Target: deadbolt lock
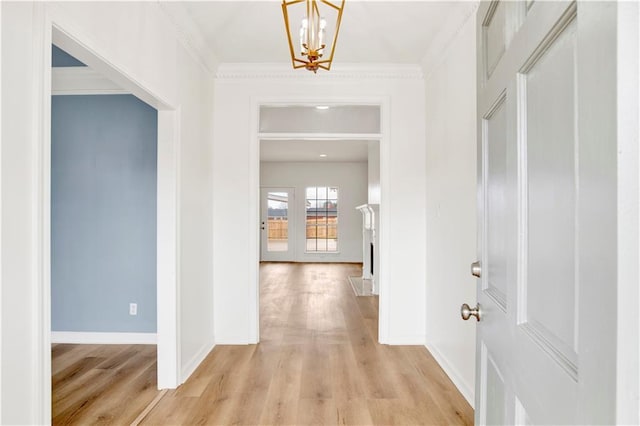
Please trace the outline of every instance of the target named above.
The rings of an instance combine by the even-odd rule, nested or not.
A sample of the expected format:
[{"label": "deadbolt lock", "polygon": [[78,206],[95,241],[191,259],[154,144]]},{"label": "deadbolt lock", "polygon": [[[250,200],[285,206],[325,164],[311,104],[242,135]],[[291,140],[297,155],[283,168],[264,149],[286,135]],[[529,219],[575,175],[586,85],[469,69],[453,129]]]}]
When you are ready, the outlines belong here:
[{"label": "deadbolt lock", "polygon": [[470,268],[471,272],[472,275],[479,278],[481,277],[482,268],[481,267],[480,261],[477,261],[472,263]]}]

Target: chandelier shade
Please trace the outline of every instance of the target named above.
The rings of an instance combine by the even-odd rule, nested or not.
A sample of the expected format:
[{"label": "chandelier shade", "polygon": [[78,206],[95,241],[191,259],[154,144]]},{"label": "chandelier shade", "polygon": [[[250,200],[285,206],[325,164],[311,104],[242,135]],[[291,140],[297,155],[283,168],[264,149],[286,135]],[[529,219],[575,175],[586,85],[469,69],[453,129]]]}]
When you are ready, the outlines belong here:
[{"label": "chandelier shade", "polygon": [[316,73],[318,69],[330,70],[335,50],[345,0],[334,1],[324,0],[283,0],[282,6],[293,69],[304,68]]}]

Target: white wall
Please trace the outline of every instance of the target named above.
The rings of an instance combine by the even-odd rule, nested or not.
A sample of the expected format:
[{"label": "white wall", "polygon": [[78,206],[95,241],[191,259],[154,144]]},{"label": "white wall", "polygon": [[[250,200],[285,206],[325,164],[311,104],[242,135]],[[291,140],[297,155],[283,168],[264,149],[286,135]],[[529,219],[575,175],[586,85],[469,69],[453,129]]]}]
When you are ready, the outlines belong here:
[{"label": "white wall", "polygon": [[425,222],[424,123],[424,89],[420,70],[413,68],[390,69],[380,66],[368,70],[332,68],[331,72],[314,75],[304,70],[289,70],[290,66],[276,67],[247,66],[220,66],[215,88],[214,151],[214,266],[215,334],[217,343],[247,343],[258,341],[257,318],[257,265],[259,249],[259,150],[256,132],[259,102],[282,102],[363,103],[383,103],[382,129],[388,140],[382,144],[381,171],[382,204],[380,237],[381,247],[380,340],[389,343],[424,343],[425,312],[424,297]]},{"label": "white wall", "polygon": [[180,187],[179,212],[180,240],[179,244],[180,314],[180,342],[182,373],[181,381],[185,381],[213,347],[213,279],[212,260],[213,256],[212,227],[212,153],[213,79],[211,75],[196,64],[185,49],[179,48],[177,54],[178,69],[176,79],[173,83],[177,86],[181,116],[180,129]]},{"label": "white wall", "polygon": [[636,2],[621,2],[616,5],[618,22],[617,35],[618,75],[617,88],[618,186],[618,215],[617,219],[618,235],[617,242],[618,246],[617,329],[618,352],[617,357],[617,424],[640,424],[640,316],[637,307],[640,302],[640,290],[638,284],[640,277],[640,134],[640,4]]},{"label": "white wall", "polygon": [[[260,187],[286,187],[295,189],[295,229],[289,228],[289,232],[294,232],[295,244],[295,253],[291,261],[302,262],[362,262],[362,214],[354,208],[367,202],[367,162],[262,162],[260,166]],[[305,252],[306,234],[305,205],[305,188],[313,186],[333,186],[338,188],[338,253],[328,253],[318,254]]]},{"label": "white wall", "polygon": [[[31,143],[33,136],[29,123],[33,116],[31,100],[33,93],[30,72],[33,68],[33,59],[22,51],[31,52],[33,37],[31,30],[33,11],[31,5],[19,6],[2,2],[2,27],[2,133],[1,137],[2,163],[0,167],[2,188],[1,241],[2,304],[0,311],[2,328],[0,335],[2,353],[0,369],[2,378],[0,395],[1,399],[2,424],[21,423],[35,423],[30,416],[34,410],[33,403],[35,392],[33,388],[34,375],[32,369],[36,349],[34,327],[35,304],[32,299],[32,270],[30,261],[32,257],[31,190]],[[9,66],[14,58],[18,59],[16,66]]]},{"label": "white wall", "polygon": [[39,304],[38,294],[42,279],[38,274],[38,230],[42,219],[38,214],[38,148],[44,137],[36,131],[42,121],[42,87],[47,64],[45,50],[52,49],[47,41],[48,19],[52,19],[78,40],[89,45],[98,56],[129,75],[138,85],[178,110],[181,123],[178,130],[180,167],[179,184],[179,247],[181,254],[178,266],[182,322],[180,348],[183,372],[188,373],[194,362],[211,348],[213,336],[211,213],[212,193],[211,170],[211,126],[213,88],[211,76],[180,43],[178,34],[158,3],[12,3],[2,2],[2,128],[1,141],[2,223],[1,257],[2,289],[1,372],[2,376],[1,407],[3,424],[32,424],[46,422],[50,413],[46,407],[48,388],[42,388],[41,353],[38,347],[42,341],[39,316],[48,309]]},{"label": "white wall", "polygon": [[426,321],[427,347],[473,406],[475,375],[475,321],[461,321],[459,310],[461,303],[474,304],[476,299],[476,282],[469,272],[469,264],[476,260],[476,94],[475,16],[471,16],[445,51],[444,56],[435,66],[426,70],[426,186],[427,226]]},{"label": "white wall", "polygon": [[368,204],[380,204],[380,141],[369,141],[368,144]]}]

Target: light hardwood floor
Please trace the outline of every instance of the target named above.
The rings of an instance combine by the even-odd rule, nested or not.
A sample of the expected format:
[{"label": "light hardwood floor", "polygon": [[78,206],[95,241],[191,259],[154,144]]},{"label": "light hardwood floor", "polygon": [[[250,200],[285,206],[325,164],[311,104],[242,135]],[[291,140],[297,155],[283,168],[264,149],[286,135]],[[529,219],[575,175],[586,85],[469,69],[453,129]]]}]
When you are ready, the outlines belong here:
[{"label": "light hardwood floor", "polygon": [[473,424],[473,410],[424,347],[390,346],[377,344],[378,302],[376,297],[355,297],[346,277],[360,274],[361,265],[337,264],[300,264],[266,263],[260,267],[261,292],[261,344],[245,346],[217,346],[189,380],[177,390],[168,392],[144,420],[143,424],[258,424],[266,425],[347,424],[361,425],[372,424],[394,425],[427,424]]},{"label": "light hardwood floor", "polygon": [[85,345],[53,344],[52,349],[52,421],[53,425],[72,424],[130,424],[158,394],[156,376],[156,345]]},{"label": "light hardwood floor", "polygon": [[[316,424],[393,425],[460,425],[473,423],[473,410],[424,347],[381,345],[377,343],[378,297],[356,297],[346,277],[359,274],[362,266],[349,264],[301,264],[267,263],[260,266],[261,291],[261,343],[257,345],[217,346],[183,386],[166,393],[143,420],[141,424],[156,425],[199,424],[296,425]],[[80,423],[98,423],[129,424],[131,417],[84,418],[67,416],[60,420],[76,420]],[[124,399],[143,398],[135,392]],[[102,404],[95,396],[89,406]],[[144,397],[150,400],[155,396],[150,392]],[[84,411],[97,413],[96,407]]]}]

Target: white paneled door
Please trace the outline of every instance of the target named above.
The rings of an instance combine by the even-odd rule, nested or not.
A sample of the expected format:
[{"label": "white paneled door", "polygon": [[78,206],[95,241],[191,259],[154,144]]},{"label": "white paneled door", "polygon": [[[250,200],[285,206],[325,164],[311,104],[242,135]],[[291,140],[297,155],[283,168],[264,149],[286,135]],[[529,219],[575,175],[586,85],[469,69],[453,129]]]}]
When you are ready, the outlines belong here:
[{"label": "white paneled door", "polygon": [[261,261],[294,261],[295,227],[295,194],[293,188],[261,188]]},{"label": "white paneled door", "polygon": [[[606,60],[615,49],[615,2],[494,1],[481,4],[477,16],[479,171],[479,262],[473,272],[478,278],[479,321],[477,331],[476,424],[615,424],[616,325],[615,321],[616,245],[616,139],[607,138],[615,112],[615,98],[603,90],[616,76],[615,61]],[[462,314],[475,314],[473,307]]]}]

